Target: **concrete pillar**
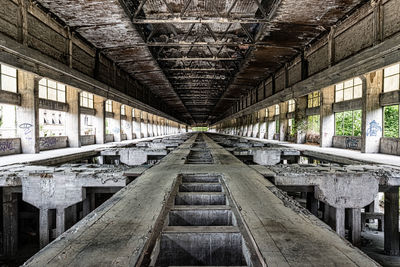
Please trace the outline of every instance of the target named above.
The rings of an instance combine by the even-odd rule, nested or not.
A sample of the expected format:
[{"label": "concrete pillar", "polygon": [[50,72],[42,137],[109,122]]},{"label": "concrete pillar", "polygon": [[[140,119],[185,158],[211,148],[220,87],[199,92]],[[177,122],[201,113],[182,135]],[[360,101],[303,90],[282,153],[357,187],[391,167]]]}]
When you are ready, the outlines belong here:
[{"label": "concrete pillar", "polygon": [[43,208],[39,210],[39,240],[40,248],[42,248],[46,246],[49,242],[50,238],[49,231],[49,209],[45,208]]},{"label": "concrete pillar", "polygon": [[335,125],[333,108],[334,98],[334,86],[329,86],[321,90],[321,95],[320,118],[320,147],[331,147],[334,134],[335,134]]},{"label": "concrete pillar", "polygon": [[105,99],[99,96],[95,95],[94,96],[94,105],[95,113],[94,120],[95,130],[96,140],[96,144],[104,144],[105,142],[105,109],[104,105]]},{"label": "concrete pillar", "polygon": [[69,109],[66,113],[66,134],[68,137],[68,142],[70,147],[81,147],[80,136],[80,130],[81,126],[80,119],[80,93],[78,89],[68,86],[67,85],[66,100],[67,104],[69,105]]},{"label": "concrete pillar", "polygon": [[326,224],[330,225],[330,208],[329,204],[325,203],[322,204],[324,205],[323,208],[324,206],[323,220]]},{"label": "concrete pillar", "polygon": [[361,244],[361,209],[351,209],[350,214],[349,223],[350,221],[350,230],[351,234],[350,235],[350,239],[353,245],[358,246]]},{"label": "concrete pillar", "polygon": [[343,208],[338,208],[330,207],[329,209],[330,217],[329,219],[331,227],[334,229],[339,236],[344,237],[345,235],[345,209]]},{"label": "concrete pillar", "polygon": [[16,107],[17,135],[21,138],[21,143],[22,153],[29,153],[27,154],[39,153],[39,99],[38,94],[40,77],[35,76],[30,73],[22,71],[18,71],[18,92],[21,96],[21,105]]},{"label": "concrete pillar", "polygon": [[288,121],[287,117],[288,109],[288,102],[286,101],[279,104],[280,106],[280,111],[279,118],[280,122],[279,133],[279,140],[281,141],[285,141],[287,140],[288,130]]},{"label": "concrete pillar", "polygon": [[148,137],[147,119],[147,113],[142,111],[141,116],[141,137],[144,138]]},{"label": "concrete pillar", "polygon": [[274,120],[272,120],[268,122],[268,134],[267,132],[268,138],[269,140],[273,140],[274,138],[275,133],[276,129],[276,121]]},{"label": "concrete pillar", "polygon": [[56,215],[56,235],[57,237],[61,235],[65,230],[65,208],[61,207],[59,208],[57,208]]},{"label": "concrete pillar", "polygon": [[383,90],[383,70],[373,72],[369,73],[361,77],[362,80],[363,92],[362,132],[361,153],[378,153],[380,145],[380,139],[383,134],[383,110],[379,102],[379,97]]},{"label": "concrete pillar", "polygon": [[296,132],[297,135],[296,139],[296,143],[300,144],[304,144],[306,141],[307,124],[307,120],[306,111],[308,103],[308,98],[307,96],[303,96],[296,99],[296,109],[295,114]]},{"label": "concrete pillar", "polygon": [[120,142],[121,140],[122,131],[121,130],[121,104],[115,101],[112,101],[114,117],[111,120],[110,130],[111,132],[114,136],[114,142]]},{"label": "concrete pillar", "polygon": [[384,198],[384,250],[387,255],[393,255],[391,256],[399,255],[399,248],[400,250],[399,243],[399,187],[393,187],[385,193]]},{"label": "concrete pillar", "polygon": [[132,114],[132,107],[126,106],[125,105],[126,118],[122,120],[121,124],[124,134],[128,135],[127,136],[127,140],[131,140],[133,139]]},{"label": "concrete pillar", "polygon": [[90,212],[91,211],[90,208],[90,199],[88,195],[85,196],[87,197],[83,200],[82,205],[82,217],[83,217],[87,216]]},{"label": "concrete pillar", "polygon": [[313,215],[318,216],[318,202],[319,202],[314,196],[314,192],[307,192],[306,201],[306,207]]},{"label": "concrete pillar", "polygon": [[3,254],[8,257],[17,255],[18,245],[18,199],[16,195],[11,187],[3,187]]},{"label": "concrete pillar", "polygon": [[136,139],[141,138],[141,122],[140,115],[141,111],[136,109],[134,111],[134,118],[132,118],[133,130],[134,135]]}]

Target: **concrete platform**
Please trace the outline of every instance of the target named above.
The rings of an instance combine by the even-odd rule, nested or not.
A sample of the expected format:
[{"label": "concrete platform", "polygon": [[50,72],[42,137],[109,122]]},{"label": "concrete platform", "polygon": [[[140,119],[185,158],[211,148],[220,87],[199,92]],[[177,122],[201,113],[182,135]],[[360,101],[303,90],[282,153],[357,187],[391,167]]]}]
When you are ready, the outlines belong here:
[{"label": "concrete platform", "polygon": [[[380,266],[362,252],[340,237],[326,225],[287,197],[276,187],[255,170],[247,166],[209,138],[203,136],[217,164],[183,164],[195,139],[194,136],[161,160],[160,164],[154,166],[126,187],[117,193],[105,203],[26,262],[24,266],[125,266],[140,265],[145,254],[150,253],[166,221],[166,210],[171,203],[170,198],[177,186],[177,181],[180,174],[216,174],[221,176],[226,186],[231,200],[239,212],[240,217],[257,248],[257,253],[265,266]],[[194,194],[207,194],[202,191]]]}]

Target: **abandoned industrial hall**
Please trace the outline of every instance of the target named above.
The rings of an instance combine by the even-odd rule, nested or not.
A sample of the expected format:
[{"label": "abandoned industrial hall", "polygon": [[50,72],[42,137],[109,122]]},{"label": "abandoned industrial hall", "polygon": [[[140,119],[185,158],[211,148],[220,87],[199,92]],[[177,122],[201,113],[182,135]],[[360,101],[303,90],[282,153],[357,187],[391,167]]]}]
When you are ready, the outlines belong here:
[{"label": "abandoned industrial hall", "polygon": [[200,266],[298,267],[311,266],[375,266],[400,267],[399,201],[400,167],[400,0],[20,0],[0,0],[0,267],[123,266],[145,267]]}]

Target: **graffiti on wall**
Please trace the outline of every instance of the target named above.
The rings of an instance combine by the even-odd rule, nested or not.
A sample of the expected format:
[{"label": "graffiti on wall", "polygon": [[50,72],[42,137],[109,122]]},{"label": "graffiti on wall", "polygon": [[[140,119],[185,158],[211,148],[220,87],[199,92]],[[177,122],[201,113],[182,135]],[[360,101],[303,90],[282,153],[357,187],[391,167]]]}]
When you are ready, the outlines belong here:
[{"label": "graffiti on wall", "polygon": [[51,147],[55,146],[57,142],[57,139],[55,138],[41,138],[40,141],[40,147],[48,148]]},{"label": "graffiti on wall", "polygon": [[8,141],[6,140],[4,141],[0,141],[0,151],[4,152],[14,150],[14,146],[12,141]]},{"label": "graffiti on wall", "polygon": [[21,129],[23,129],[25,138],[28,140],[32,139],[32,129],[33,125],[29,123],[23,123],[18,126]]},{"label": "graffiti on wall", "polygon": [[346,137],[345,142],[346,149],[358,149],[359,145],[359,141],[360,141],[359,139],[350,137]]},{"label": "graffiti on wall", "polygon": [[382,128],[379,124],[379,123],[374,120],[370,122],[367,130],[367,136],[378,136],[379,133],[382,132]]}]

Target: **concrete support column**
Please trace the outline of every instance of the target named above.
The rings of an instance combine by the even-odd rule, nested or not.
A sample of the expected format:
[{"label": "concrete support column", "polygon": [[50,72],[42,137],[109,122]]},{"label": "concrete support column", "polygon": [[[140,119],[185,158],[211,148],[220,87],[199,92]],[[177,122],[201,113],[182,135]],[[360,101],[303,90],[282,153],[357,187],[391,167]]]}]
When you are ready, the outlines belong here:
[{"label": "concrete support column", "polygon": [[69,106],[69,110],[66,114],[66,134],[68,137],[68,142],[70,147],[81,147],[80,136],[80,130],[81,126],[80,119],[80,93],[78,89],[68,86],[67,85],[66,101]]},{"label": "concrete support column", "polygon": [[330,225],[330,208],[329,204],[325,203],[323,203],[324,210],[323,215],[323,220],[326,224]]},{"label": "concrete support column", "polygon": [[42,248],[46,246],[49,242],[50,238],[49,231],[49,209],[45,208],[41,208],[39,212],[39,240],[40,248]]},{"label": "concrete support column", "polygon": [[94,96],[94,105],[95,113],[94,120],[95,130],[96,140],[96,144],[104,144],[105,142],[105,107],[104,105],[105,99],[99,96],[95,95]]},{"label": "concrete support column", "polygon": [[56,235],[57,237],[61,235],[65,230],[65,208],[61,207],[63,208],[57,208],[56,213]]},{"label": "concrete support column", "polygon": [[3,254],[8,257],[17,255],[18,245],[18,199],[16,195],[11,187],[3,187]]},{"label": "concrete support column", "polygon": [[21,145],[22,153],[26,153],[31,154],[40,152],[39,145],[39,99],[38,94],[40,77],[38,77],[32,74],[27,72],[22,71],[18,73],[18,92],[21,96],[21,105],[16,107],[17,134],[21,140]]},{"label": "concrete support column", "polygon": [[280,122],[279,129],[279,140],[281,141],[285,141],[287,140],[288,130],[288,121],[287,117],[288,109],[288,102],[286,101],[281,103],[280,104],[280,111],[279,118]]},{"label": "concrete support column", "polygon": [[297,136],[296,139],[296,143],[299,144],[304,144],[306,141],[307,124],[307,120],[306,111],[308,103],[308,98],[307,96],[303,96],[296,99],[296,110],[295,114],[296,132]]},{"label": "concrete support column", "polygon": [[350,228],[351,233],[350,235],[350,239],[353,245],[358,246],[361,244],[361,209],[351,209],[350,214],[349,223],[350,221]]},{"label": "concrete support column", "polygon": [[132,118],[132,108],[128,106],[125,106],[126,115],[126,119],[124,119],[122,125],[124,132],[127,136],[127,140],[131,140],[133,139],[133,135]]},{"label": "concrete support column", "polygon": [[334,134],[335,134],[335,125],[333,108],[334,98],[334,86],[329,86],[321,90],[321,95],[320,118],[320,147],[331,147]]},{"label": "concrete support column", "polygon": [[363,101],[362,124],[362,132],[361,153],[378,153],[380,146],[380,139],[383,134],[383,111],[381,105],[380,107],[379,98],[380,94],[383,90],[383,69],[378,71],[369,73],[361,77],[362,81],[363,91]]},{"label": "concrete support column", "polygon": [[318,202],[319,202],[314,196],[314,192],[307,192],[306,201],[306,207],[313,215],[317,216],[318,214]]},{"label": "concrete support column", "polygon": [[399,255],[399,249],[400,251],[399,242],[399,187],[394,187],[385,192],[384,199],[384,250],[387,255]]},{"label": "concrete support column", "polygon": [[115,101],[112,101],[113,110],[114,116],[111,120],[110,130],[111,132],[114,136],[114,142],[119,142],[122,140],[121,135],[122,135],[121,126],[121,104]]},{"label": "concrete support column", "polygon": [[90,200],[88,194],[84,200],[83,199],[82,206],[82,217],[83,217],[87,216],[90,212],[91,211],[90,208]]},{"label": "concrete support column", "polygon": [[133,133],[134,133],[136,139],[141,138],[141,124],[140,113],[142,112],[136,109],[135,108],[134,114],[134,118],[132,118],[133,129]]},{"label": "concrete support column", "polygon": [[330,207],[329,209],[330,217],[329,221],[330,221],[331,226],[336,232],[339,236],[344,237],[345,235],[345,209],[343,208],[338,208]]},{"label": "concrete support column", "polygon": [[275,133],[276,129],[276,121],[274,120],[270,121],[268,121],[268,138],[269,140],[273,140],[274,138]]}]

